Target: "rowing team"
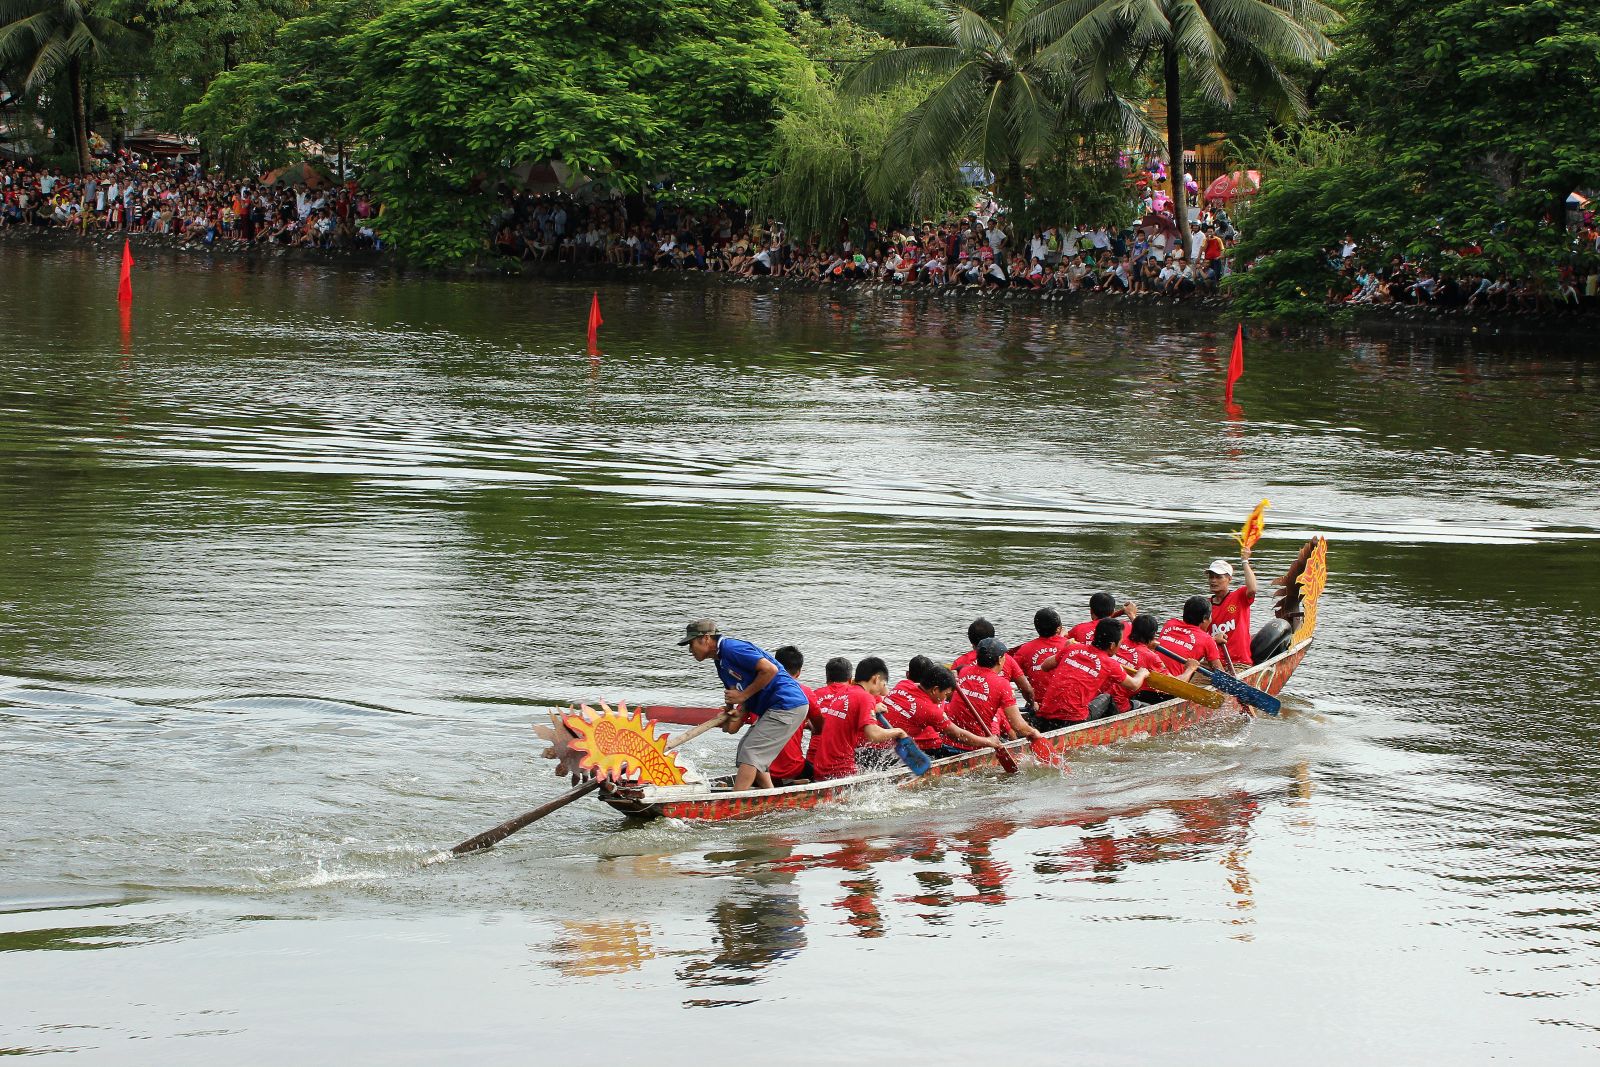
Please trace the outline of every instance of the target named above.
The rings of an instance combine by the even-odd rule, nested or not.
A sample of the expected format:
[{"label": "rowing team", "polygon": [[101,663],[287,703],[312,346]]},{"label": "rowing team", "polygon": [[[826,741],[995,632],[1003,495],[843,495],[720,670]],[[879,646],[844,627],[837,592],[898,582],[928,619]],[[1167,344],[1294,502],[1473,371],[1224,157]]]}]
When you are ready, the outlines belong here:
[{"label": "rowing team", "polygon": [[[904,678],[891,687],[889,669],[883,659],[872,655],[855,664],[840,656],[826,662],[824,686],[813,690],[797,682],[804,658],[793,645],[770,654],[750,642],[720,634],[713,619],[689,623],[679,646],[688,646],[697,661],[712,659],[724,686],[724,704],[746,714],[729,718],[724,727],[730,734],[750,725],[737,751],[736,790],[845,777],[858,773],[862,764],[885,765],[891,743],[908,737],[933,759],[999,745],[1009,736],[1032,738],[1046,731],[1127,711],[1135,702],[1152,703],[1168,698],[1143,688],[1153,670],[1186,680],[1201,663],[1211,670],[1238,669],[1251,664],[1249,612],[1257,584],[1245,550],[1243,584],[1232,589],[1233,566],[1215,559],[1206,570],[1212,595],[1190,597],[1180,617],[1163,623],[1102,591],[1089,598],[1091,618],[1065,632],[1058,611],[1047,607],[1034,614],[1037,637],[1009,651],[986,619],[976,619],[967,629],[972,648],[946,667],[920,655],[912,659]],[[1183,659],[1175,671],[1157,647]],[[803,743],[807,727],[813,736],[808,750]]]}]

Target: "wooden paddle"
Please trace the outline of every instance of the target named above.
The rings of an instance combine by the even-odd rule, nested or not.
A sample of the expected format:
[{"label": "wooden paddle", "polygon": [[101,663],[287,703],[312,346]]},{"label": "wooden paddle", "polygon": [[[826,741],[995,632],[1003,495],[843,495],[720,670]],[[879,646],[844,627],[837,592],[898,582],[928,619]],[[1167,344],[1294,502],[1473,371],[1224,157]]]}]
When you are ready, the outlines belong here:
[{"label": "wooden paddle", "polygon": [[[1154,671],[1149,671],[1145,684],[1149,689],[1215,709],[1220,708],[1224,701],[1224,694],[1215,690],[1210,690],[1183,680]],[[1136,669],[1124,664],[1125,671],[1131,676],[1136,673]]]},{"label": "wooden paddle", "polygon": [[[1256,707],[1269,715],[1277,716],[1281,709],[1281,701],[1269,694],[1222,672],[1214,671],[1202,666],[1197,666],[1196,671],[1217,689],[1236,698],[1242,703]],[[1156,645],[1158,651],[1178,662],[1186,662],[1186,658],[1162,646]]]},{"label": "wooden paddle", "polygon": [[[980,726],[985,737],[994,738],[995,734],[988,723],[983,718],[964,691],[957,685],[955,690]],[[1011,775],[1018,773],[1019,768],[1014,757],[1003,745],[992,750],[1006,774]]]},{"label": "wooden paddle", "polygon": [[[602,784],[602,779],[597,777],[575,787],[568,792],[526,813],[507,821],[492,829],[460,843],[450,850],[453,855],[463,855],[489,848],[513,834],[596,789]],[[670,741],[666,748],[668,752],[721,725],[735,710],[726,707],[720,714]]]}]

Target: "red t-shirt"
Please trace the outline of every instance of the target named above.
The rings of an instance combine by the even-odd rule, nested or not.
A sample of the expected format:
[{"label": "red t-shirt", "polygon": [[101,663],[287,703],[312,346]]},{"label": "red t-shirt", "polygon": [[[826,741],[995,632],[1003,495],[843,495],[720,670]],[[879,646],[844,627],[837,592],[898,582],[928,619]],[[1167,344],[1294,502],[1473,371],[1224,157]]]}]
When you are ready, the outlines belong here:
[{"label": "red t-shirt", "polygon": [[893,728],[903,729],[920,748],[935,749],[945,744],[939,728],[948,724],[949,720],[942,708],[920,686],[908,679],[903,679],[887,694],[879,706]]},{"label": "red t-shirt", "polygon": [[1069,643],[1069,638],[1064,635],[1036,638],[1018,647],[1012,655],[1018,661],[1024,675],[1035,690],[1036,699],[1040,696],[1048,680],[1050,672],[1039,665],[1052,657],[1056,657]]},{"label": "red t-shirt", "polygon": [[1064,651],[1052,675],[1050,685],[1038,710],[1039,717],[1065,723],[1083,722],[1088,718],[1088,704],[1101,693],[1122,688],[1119,683],[1125,676],[1124,667],[1107,652],[1087,645],[1073,645]]},{"label": "red t-shirt", "polygon": [[[953,694],[945,706],[948,718],[956,725],[980,736],[991,734],[1002,737],[1010,726],[1004,710],[1016,704],[1015,692],[1010,682],[996,671],[981,667],[974,663],[962,669],[958,677],[959,694]],[[954,747],[965,747],[950,741]],[[979,713],[974,717],[973,708]],[[960,694],[965,694],[965,701]]]},{"label": "red t-shirt", "polygon": [[[1222,662],[1221,653],[1211,636],[1199,628],[1186,623],[1179,619],[1172,619],[1163,624],[1157,636],[1157,644],[1187,659],[1198,659],[1204,664],[1211,660]],[[1169,661],[1170,667],[1177,667],[1176,663]]]},{"label": "red t-shirt", "polygon": [[[1136,670],[1145,669],[1170,675],[1172,668],[1159,653],[1145,645],[1132,644],[1125,640],[1113,650],[1113,656],[1121,663]],[[1119,687],[1113,693],[1113,698],[1119,710],[1128,710],[1130,699],[1125,689]]]},{"label": "red t-shirt", "polygon": [[[801,723],[769,768],[769,774],[775,779],[796,777],[803,770],[805,761],[805,723]],[[815,729],[818,724],[819,718],[815,697],[811,689],[797,682],[800,689],[806,693],[810,707],[808,714],[808,720]],[[754,717],[747,716],[747,721],[754,721]]]},{"label": "red t-shirt", "polygon": [[1213,639],[1226,648],[1233,665],[1241,668],[1251,664],[1250,608],[1255,598],[1243,585],[1229,589],[1220,603],[1213,601],[1212,619],[1206,629]]},{"label": "red t-shirt", "polygon": [[[1018,662],[1010,653],[1005,653],[1000,665],[1005,678],[1014,685],[1025,678],[1022,668]],[[963,668],[976,663],[976,650],[970,650],[956,657],[951,665],[952,669],[959,673]]]},{"label": "red t-shirt", "polygon": [[[1069,630],[1067,636],[1072,641],[1085,644],[1090,644],[1094,631],[1100,620],[1090,620],[1076,625]],[[1125,619],[1119,620],[1123,627],[1122,639],[1125,639],[1132,623]]]},{"label": "red t-shirt", "polygon": [[852,683],[831,683],[813,691],[813,705],[821,722],[810,743],[809,758],[817,780],[846,777],[857,773],[856,748],[864,742],[864,726],[875,721],[874,712],[879,702],[861,687]]}]

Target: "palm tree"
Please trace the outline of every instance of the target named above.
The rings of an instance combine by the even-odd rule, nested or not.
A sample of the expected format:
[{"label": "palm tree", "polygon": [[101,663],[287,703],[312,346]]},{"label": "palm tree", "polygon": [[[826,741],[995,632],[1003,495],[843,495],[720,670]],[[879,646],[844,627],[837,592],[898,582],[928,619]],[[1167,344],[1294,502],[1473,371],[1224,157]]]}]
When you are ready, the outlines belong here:
[{"label": "palm tree", "polygon": [[88,115],[84,74],[89,62],[104,57],[114,45],[144,40],[144,34],[91,10],[92,0],[0,0],[0,65],[20,69],[22,86],[32,92],[58,74],[64,74],[70,98],[74,144],[80,171],[89,170]]},{"label": "palm tree", "polygon": [[956,164],[977,163],[996,176],[1001,196],[1014,216],[1025,209],[1024,168],[1058,148],[1066,121],[1087,116],[1120,121],[1128,136],[1138,138],[1145,130],[1136,109],[1104,85],[1091,101],[1078,90],[1090,81],[1082,63],[1068,50],[1052,46],[1039,21],[1052,0],[935,0],[946,16],[942,43],[898,48],[871,57],[852,69],[842,85],[848,93],[865,94],[925,81],[931,92],[888,134],[877,172],[884,182],[898,182]]},{"label": "palm tree", "polygon": [[1131,63],[1137,71],[1158,59],[1166,97],[1166,141],[1171,182],[1182,248],[1189,249],[1190,233],[1183,192],[1182,74],[1184,66],[1208,96],[1230,106],[1241,83],[1257,94],[1284,119],[1305,112],[1302,91],[1282,67],[1285,61],[1313,62],[1331,54],[1332,46],[1325,31],[1339,18],[1337,11],[1315,0],[1048,0],[1036,17],[1040,31],[1054,40],[1046,51],[1087,58],[1079,91],[1089,98],[1108,95],[1113,75]]}]

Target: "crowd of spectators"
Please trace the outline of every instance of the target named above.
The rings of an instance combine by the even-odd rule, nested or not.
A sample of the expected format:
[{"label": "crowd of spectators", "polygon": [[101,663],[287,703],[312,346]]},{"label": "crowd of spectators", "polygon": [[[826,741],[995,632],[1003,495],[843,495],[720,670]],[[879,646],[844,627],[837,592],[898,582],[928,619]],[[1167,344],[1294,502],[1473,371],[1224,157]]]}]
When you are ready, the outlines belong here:
[{"label": "crowd of spectators", "polygon": [[1432,307],[1444,312],[1547,314],[1559,311],[1570,313],[1600,311],[1600,229],[1592,212],[1585,212],[1576,230],[1571,254],[1562,266],[1554,289],[1536,279],[1516,279],[1505,273],[1485,270],[1478,263],[1479,248],[1472,244],[1460,250],[1453,270],[1429,270],[1396,253],[1376,267],[1366,265],[1373,257],[1348,235],[1339,247],[1326,250],[1329,268],[1337,273],[1337,281],[1328,289],[1327,300],[1330,304]]},{"label": "crowd of spectators", "polygon": [[0,160],[0,227],[68,228],[86,232],[175,235],[185,242],[211,246],[221,243],[256,243],[313,248],[382,248],[371,224],[380,209],[354,182],[342,185],[274,184],[221,177],[182,159],[147,159],[125,152],[101,162],[101,166],[87,175],[69,175],[54,167]]},{"label": "crowd of spectators", "polygon": [[964,288],[1061,295],[1081,291],[1178,297],[1214,291],[1228,269],[1228,251],[1238,234],[1224,209],[1199,211],[1188,250],[1179,247],[1174,219],[1145,202],[1140,224],[1114,228],[1103,225],[1050,225],[1018,239],[991,201],[981,200],[966,216],[893,228],[843,221],[831,237],[795,238],[777,219],[760,220],[728,207],[697,211],[637,198],[582,201],[561,194],[509,194],[495,226],[494,247],[500,255],[527,261],[582,264],[599,263],[645,270],[697,271],[797,279],[828,286],[888,286],[936,289]]},{"label": "crowd of spectators", "polygon": [[[1019,234],[992,200],[981,196],[965,216],[896,227],[842,219],[834,234],[801,238],[770,217],[763,220],[730,206],[691,210],[641,196],[592,198],[508,191],[492,232],[495,252],[522,261],[796,279],[825,286],[1028,292],[1053,297],[1080,292],[1182,298],[1215,292],[1229,270],[1238,233],[1226,210],[1214,204],[1191,210],[1191,244],[1180,249],[1170,200],[1145,192],[1133,225],[1067,224]],[[53,167],[0,159],[0,227],[57,227],[89,232],[164,234],[206,246],[255,243],[308,248],[383,248],[372,224],[381,209],[356,183],[287,184],[225,178],[182,159],[151,160],[121,151],[87,175],[73,176]],[[1577,230],[1574,253],[1555,287],[1474,269],[1474,248],[1463,249],[1456,270],[1426,271],[1398,254],[1379,266],[1350,238],[1327,254],[1336,279],[1326,295],[1330,304],[1427,306],[1447,311],[1543,313],[1600,308],[1600,229],[1588,211]]]}]

